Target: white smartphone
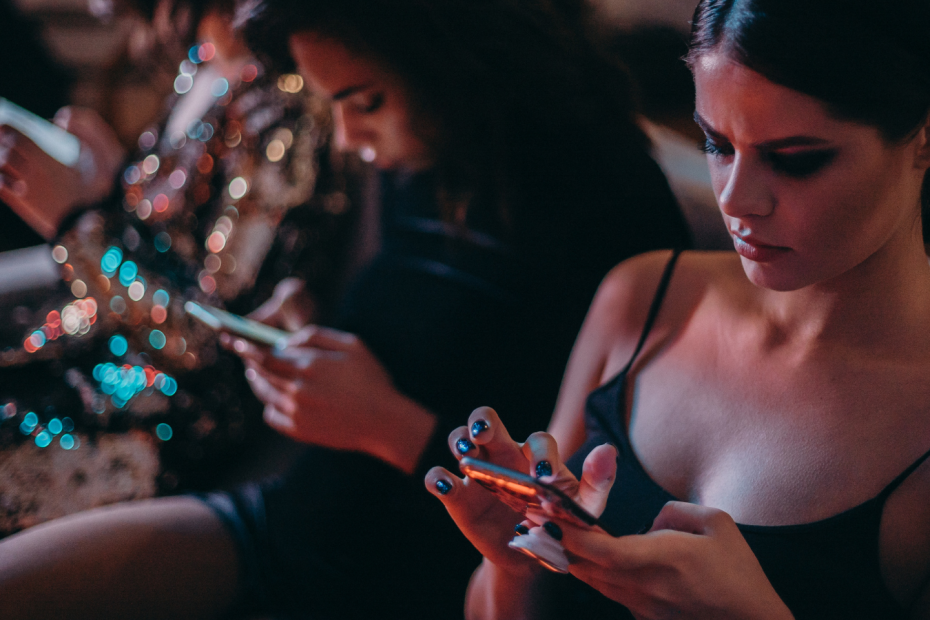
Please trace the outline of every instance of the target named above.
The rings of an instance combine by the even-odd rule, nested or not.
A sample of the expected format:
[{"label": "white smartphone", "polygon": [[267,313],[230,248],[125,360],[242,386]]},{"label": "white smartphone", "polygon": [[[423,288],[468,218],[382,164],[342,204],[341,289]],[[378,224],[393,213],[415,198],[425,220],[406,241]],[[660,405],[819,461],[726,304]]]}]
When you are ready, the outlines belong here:
[{"label": "white smartphone", "polygon": [[65,166],[74,167],[78,162],[80,154],[80,142],[78,138],[54,124],[19,106],[0,96],[0,125],[6,125],[16,129],[28,137],[45,152]]},{"label": "white smartphone", "polygon": [[278,345],[291,336],[289,332],[277,329],[261,323],[214,307],[202,305],[192,301],[187,301],[184,306],[185,311],[216,331],[224,331],[257,343],[272,346]]}]

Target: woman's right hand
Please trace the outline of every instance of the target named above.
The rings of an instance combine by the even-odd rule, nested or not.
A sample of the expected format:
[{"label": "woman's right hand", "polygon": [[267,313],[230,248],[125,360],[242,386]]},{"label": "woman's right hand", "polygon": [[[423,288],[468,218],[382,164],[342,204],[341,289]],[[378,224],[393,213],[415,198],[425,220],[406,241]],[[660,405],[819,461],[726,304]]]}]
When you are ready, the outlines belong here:
[{"label": "woman's right hand", "polygon": [[[609,489],[613,482],[616,468],[616,450],[610,446],[597,447],[586,460],[583,475],[580,481],[564,466],[559,457],[557,442],[550,434],[542,432],[534,433],[522,444],[513,440],[493,408],[482,407],[471,413],[467,426],[458,428],[449,435],[449,447],[458,460],[466,456],[525,473],[558,487],[596,517],[603,511]],[[425,483],[428,490],[440,499],[459,528],[489,562],[493,563],[498,570],[508,573],[526,575],[541,570],[534,560],[507,547],[515,535],[515,527],[521,524],[531,528],[534,524],[523,521],[523,517],[500,501],[495,495],[470,478],[461,478],[440,467],[433,467],[426,476]]]}]

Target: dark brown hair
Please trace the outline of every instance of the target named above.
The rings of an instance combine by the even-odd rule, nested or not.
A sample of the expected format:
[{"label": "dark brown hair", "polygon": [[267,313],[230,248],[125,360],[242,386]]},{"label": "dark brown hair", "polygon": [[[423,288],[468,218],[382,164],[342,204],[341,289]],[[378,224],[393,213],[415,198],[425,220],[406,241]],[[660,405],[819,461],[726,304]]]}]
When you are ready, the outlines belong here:
[{"label": "dark brown hair", "polygon": [[[712,51],[719,51],[771,81],[822,100],[835,117],[877,127],[888,141],[897,142],[913,135],[925,122],[930,111],[930,3],[926,0],[886,0],[878,4],[873,0],[701,0],[694,13],[689,53],[686,59],[692,67],[699,57]],[[930,184],[928,174],[923,191],[924,237],[929,240]]]}]

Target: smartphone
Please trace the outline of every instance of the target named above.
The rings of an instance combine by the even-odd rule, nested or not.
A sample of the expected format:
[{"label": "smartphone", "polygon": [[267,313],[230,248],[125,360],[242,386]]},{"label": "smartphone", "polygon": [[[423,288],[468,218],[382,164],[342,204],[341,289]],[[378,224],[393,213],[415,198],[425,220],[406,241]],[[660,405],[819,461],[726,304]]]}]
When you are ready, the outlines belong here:
[{"label": "smartphone", "polygon": [[276,346],[291,336],[290,332],[274,328],[264,324],[214,307],[202,305],[192,301],[187,301],[184,306],[186,312],[211,328],[218,331],[228,332],[232,334],[263,345]]},{"label": "smartphone", "polygon": [[80,154],[80,142],[78,138],[52,123],[5,99],[0,96],[0,125],[7,125],[16,129],[28,137],[38,146],[49,155],[64,165],[72,168],[77,164]]},{"label": "smartphone", "polygon": [[528,512],[544,512],[542,505],[545,501],[558,518],[584,526],[601,526],[599,520],[584,509],[562,491],[552,485],[541,482],[523,473],[498,466],[494,464],[464,456],[460,463],[460,467],[463,473],[497,495],[499,499],[516,511],[524,515]]}]

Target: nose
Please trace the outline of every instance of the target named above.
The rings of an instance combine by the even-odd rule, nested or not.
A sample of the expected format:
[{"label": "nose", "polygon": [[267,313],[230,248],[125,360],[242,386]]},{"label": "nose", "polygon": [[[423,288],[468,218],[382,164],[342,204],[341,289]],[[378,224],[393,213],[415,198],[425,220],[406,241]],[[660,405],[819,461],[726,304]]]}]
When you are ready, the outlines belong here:
[{"label": "nose", "polygon": [[369,145],[368,133],[365,129],[364,124],[359,115],[347,109],[340,102],[333,105],[334,134],[335,142],[337,148],[344,151],[356,151],[365,146]]},{"label": "nose", "polygon": [[761,166],[755,165],[751,157],[737,152],[729,166],[712,166],[712,174],[719,206],[723,214],[735,218],[745,217],[750,215],[765,216],[772,212],[775,201],[770,189],[767,176]]}]

